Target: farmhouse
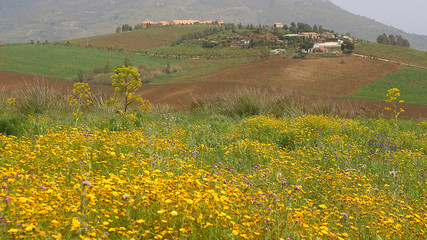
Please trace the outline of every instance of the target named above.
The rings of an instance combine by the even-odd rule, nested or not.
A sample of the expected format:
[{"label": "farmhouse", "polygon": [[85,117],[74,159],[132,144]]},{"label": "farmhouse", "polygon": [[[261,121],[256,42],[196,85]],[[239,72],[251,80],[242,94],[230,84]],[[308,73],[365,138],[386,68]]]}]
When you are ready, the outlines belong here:
[{"label": "farmhouse", "polygon": [[283,28],[284,26],[284,24],[282,23],[274,23],[273,27],[274,26],[276,28]]},{"label": "farmhouse", "polygon": [[146,20],[140,24],[141,28],[145,28],[155,26],[160,26],[169,25],[169,23],[164,21],[157,22],[153,22],[147,19],[148,20]]},{"label": "farmhouse", "polygon": [[221,26],[227,25],[226,24],[226,22],[225,22],[221,20],[222,21],[218,21],[218,25]]},{"label": "farmhouse", "polygon": [[173,20],[168,23],[171,25],[193,25],[197,23],[201,23],[200,22],[199,20]]},{"label": "farmhouse", "polygon": [[307,38],[315,38],[315,39],[319,38],[320,35],[318,33],[312,32],[303,32],[298,35],[299,36]]},{"label": "farmhouse", "polygon": [[[214,21],[206,20],[208,21],[190,20],[173,20],[169,22],[164,21],[154,22],[147,19],[143,22],[140,23],[141,28],[146,28],[156,26],[175,25],[185,25],[204,24],[212,24],[213,22]],[[225,25],[225,22],[219,20],[218,25],[221,25],[219,26]]]},{"label": "farmhouse", "polygon": [[326,38],[336,38],[334,34],[330,32],[324,32],[320,34],[321,37]]}]

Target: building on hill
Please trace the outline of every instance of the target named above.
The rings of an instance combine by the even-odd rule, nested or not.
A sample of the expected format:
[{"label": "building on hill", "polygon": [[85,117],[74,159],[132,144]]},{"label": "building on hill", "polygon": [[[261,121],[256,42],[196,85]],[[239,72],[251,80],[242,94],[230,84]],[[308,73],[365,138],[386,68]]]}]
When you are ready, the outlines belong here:
[{"label": "building on hill", "polygon": [[199,20],[173,20],[168,23],[171,25],[193,25],[197,23],[201,23],[200,22]]},{"label": "building on hill", "polygon": [[153,22],[147,19],[148,20],[146,20],[140,24],[141,28],[146,28],[154,26],[160,26],[169,25],[169,23],[164,21],[157,22]]},{"label": "building on hill", "polygon": [[318,39],[320,35],[318,33],[312,32],[302,32],[297,36],[303,36],[301,37],[309,38]]},{"label": "building on hill", "polygon": [[284,24],[282,23],[275,23],[272,25],[276,28],[283,28],[284,26]]},{"label": "building on hill", "polygon": [[328,38],[333,39],[337,37],[332,33],[328,32],[324,32],[319,35],[324,38]]},{"label": "building on hill", "polygon": [[164,21],[154,22],[147,19],[143,22],[140,23],[141,28],[146,28],[156,26],[175,25],[185,25],[204,24],[212,24],[213,22],[209,20],[205,21],[193,20],[173,20],[169,22]]},{"label": "building on hill", "polygon": [[227,23],[221,20],[219,22],[218,20],[218,25],[221,26],[227,25],[225,24]]}]

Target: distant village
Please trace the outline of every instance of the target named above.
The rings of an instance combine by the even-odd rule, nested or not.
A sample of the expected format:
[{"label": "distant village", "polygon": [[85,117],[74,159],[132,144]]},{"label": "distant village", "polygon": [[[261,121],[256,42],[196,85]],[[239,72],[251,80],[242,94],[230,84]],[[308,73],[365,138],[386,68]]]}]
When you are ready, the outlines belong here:
[{"label": "distant village", "polygon": [[[230,36],[225,39],[221,39],[224,41],[231,42],[230,46],[243,46],[250,45],[254,40],[257,41],[275,42],[280,45],[285,40],[290,40],[298,38],[310,39],[314,44],[312,48],[302,51],[309,52],[327,52],[329,47],[340,47],[344,39],[346,39],[354,43],[358,43],[349,36],[336,34],[327,30],[319,32],[303,32],[286,34],[281,36],[269,33],[244,35],[234,36]],[[148,19],[140,23],[140,28],[145,28],[162,26],[173,25],[185,25],[212,24],[220,26],[227,26],[227,23],[223,21],[214,21],[206,20],[208,21],[191,20],[178,20],[153,22]],[[282,23],[274,23],[272,28],[280,29],[286,26]]]}]

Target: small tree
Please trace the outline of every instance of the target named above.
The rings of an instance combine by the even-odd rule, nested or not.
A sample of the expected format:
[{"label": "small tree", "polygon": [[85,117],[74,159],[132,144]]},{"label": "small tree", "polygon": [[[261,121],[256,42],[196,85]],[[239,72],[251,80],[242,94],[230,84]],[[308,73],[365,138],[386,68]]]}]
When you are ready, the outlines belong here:
[{"label": "small tree", "polygon": [[301,49],[305,49],[303,50],[307,51],[312,48],[313,48],[314,44],[313,42],[309,41],[304,41],[301,45]]},{"label": "small tree", "polygon": [[124,107],[123,111],[119,110],[120,114],[125,114],[127,111],[129,106],[137,102],[141,103],[141,111],[147,112],[151,110],[151,105],[149,101],[143,100],[141,96],[134,94],[140,88],[142,84],[139,73],[137,69],[138,68],[123,66],[122,67],[116,68],[114,72],[116,73],[111,76],[112,82],[112,86],[115,87],[114,93],[114,97],[107,101],[106,105],[112,105],[119,106],[119,100],[120,96],[123,99]]},{"label": "small tree", "polygon": [[345,39],[347,40],[344,40],[341,46],[342,51],[344,52],[351,53],[354,49],[354,43],[349,40]]}]

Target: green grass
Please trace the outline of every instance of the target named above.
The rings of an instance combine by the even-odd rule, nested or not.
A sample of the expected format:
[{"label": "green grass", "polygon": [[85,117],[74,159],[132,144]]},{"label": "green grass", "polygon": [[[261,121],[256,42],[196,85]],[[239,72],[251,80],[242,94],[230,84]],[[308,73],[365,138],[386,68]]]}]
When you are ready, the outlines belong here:
[{"label": "green grass", "polygon": [[410,68],[404,68],[393,72],[390,74],[384,77],[374,81],[366,85],[354,92],[347,97],[362,99],[375,100],[384,101],[388,89],[394,88],[398,88],[401,92],[402,99],[407,103],[414,104],[427,105],[427,71],[425,70]]},{"label": "green grass", "polygon": [[182,44],[175,46],[165,46],[150,50],[150,53],[162,55],[168,55],[188,57],[223,57],[227,58],[232,57],[258,56],[265,54],[269,54],[268,50],[262,49],[248,49],[240,47],[236,47],[232,48],[228,47],[220,47],[220,46],[212,48],[204,48],[199,45],[187,44]]},{"label": "green grass", "polygon": [[169,63],[173,64],[179,62],[178,60],[166,59],[119,52],[99,50],[94,48],[76,47],[71,47],[60,45],[49,45],[37,44],[33,45],[27,44],[22,45],[7,45],[0,47],[0,70],[4,70],[45,76],[69,80],[75,79],[79,70],[83,70],[84,73],[88,73],[93,67],[102,66],[109,62],[114,67],[122,65],[127,56],[136,67],[138,64],[157,65],[165,65]]},{"label": "green grass", "polygon": [[[169,45],[174,41],[178,40],[183,36],[192,33],[202,32],[207,29],[217,27],[216,25],[201,25],[183,26],[179,25],[177,26],[172,26],[152,27],[144,29],[135,30],[130,32],[117,33],[86,38],[72,40],[69,42],[73,45],[87,46],[85,45],[89,44],[94,47],[108,48],[129,50],[136,51],[140,51],[154,48]],[[64,44],[68,41],[62,41],[60,43]]]},{"label": "green grass", "polygon": [[383,58],[399,62],[411,64],[421,66],[427,67],[427,52],[418,51],[413,49],[401,47],[387,45],[383,44],[371,43],[362,43],[360,44],[356,44],[354,52],[360,54],[366,55]]},{"label": "green grass", "polygon": [[180,83],[188,83],[199,82],[203,81],[202,78],[210,74],[214,74],[222,71],[232,66],[236,67],[242,64],[249,62],[249,60],[245,58],[233,58],[229,59],[203,59],[195,61],[189,61],[181,65],[184,71],[168,75],[167,75],[152,82],[150,84]]}]

